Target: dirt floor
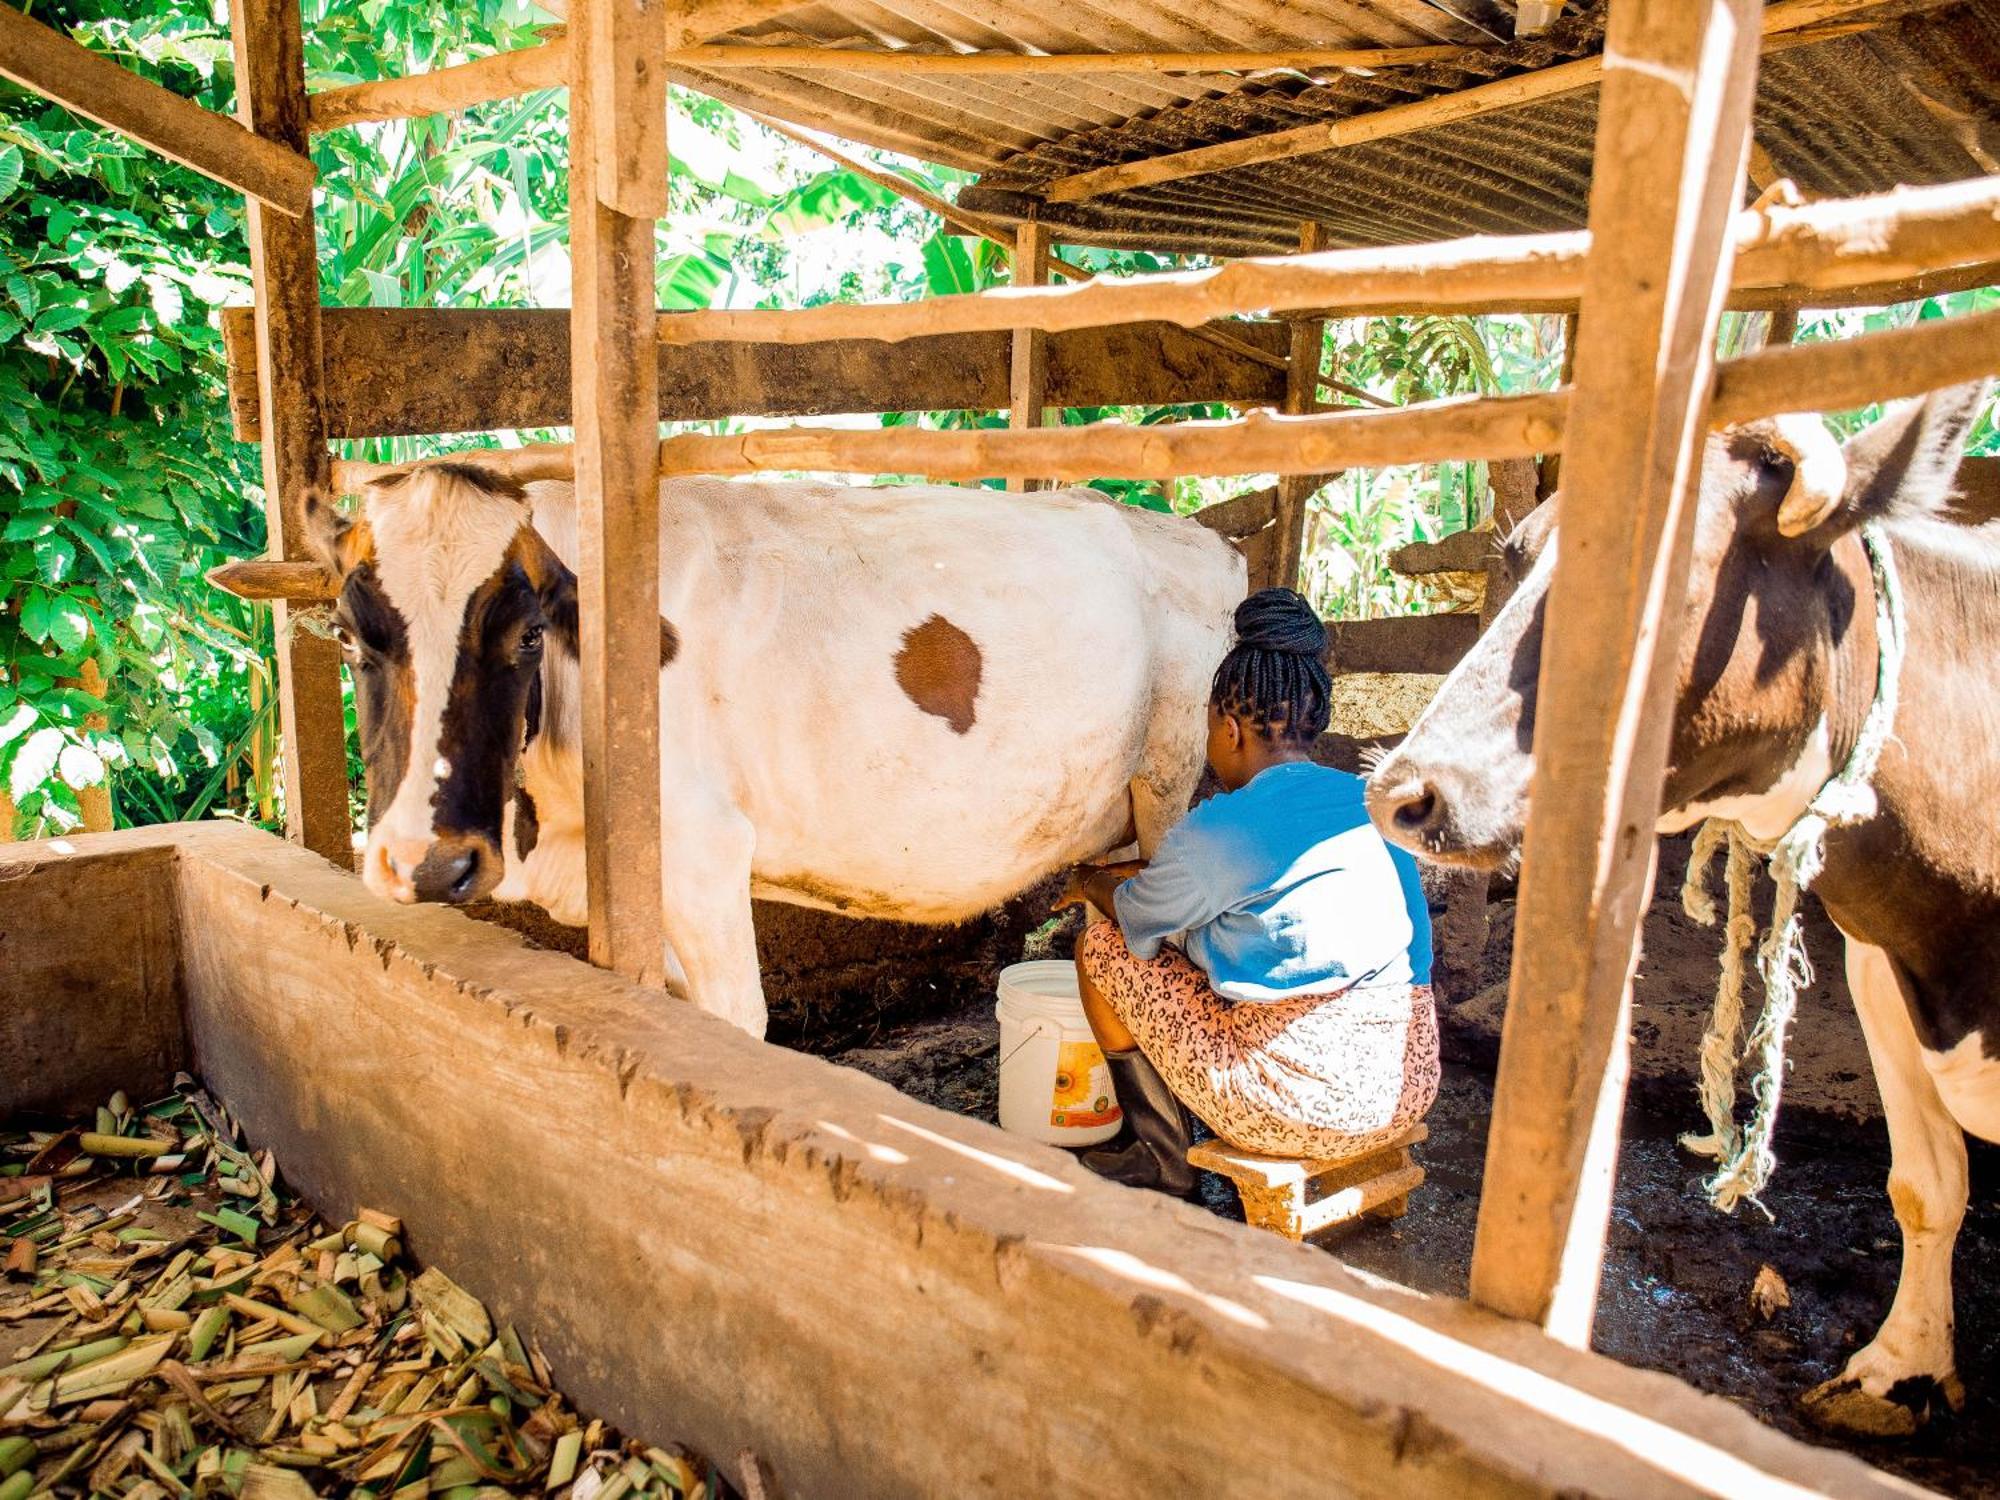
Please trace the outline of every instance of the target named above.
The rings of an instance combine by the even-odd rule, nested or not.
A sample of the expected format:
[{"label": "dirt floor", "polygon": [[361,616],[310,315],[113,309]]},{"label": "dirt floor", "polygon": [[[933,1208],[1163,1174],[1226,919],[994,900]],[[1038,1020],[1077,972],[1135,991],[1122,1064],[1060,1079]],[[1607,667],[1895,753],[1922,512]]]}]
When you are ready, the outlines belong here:
[{"label": "dirt floor", "polygon": [[[1676,1147],[1677,1133],[1698,1125],[1688,1060],[1713,979],[1714,939],[1661,899],[1648,920],[1648,958],[1642,967],[1635,1069],[1594,1347],[1630,1364],[1662,1370],[1736,1401],[1767,1422],[1810,1442],[1828,1441],[1799,1417],[1794,1398],[1837,1371],[1849,1353],[1870,1336],[1894,1293],[1899,1253],[1896,1227],[1884,1191],[1889,1152],[1867,1077],[1855,1077],[1839,1028],[1853,1025],[1830,981],[1840,972],[1830,930],[1816,926],[1813,945],[1822,977],[1801,1016],[1801,1065],[1823,1097],[1796,1078],[1778,1136],[1779,1173],[1766,1198],[1775,1223],[1747,1207],[1730,1220],[1710,1209],[1700,1191],[1703,1164]],[[1512,918],[1511,901],[1500,900],[1481,993],[1446,1011],[1446,1080],[1418,1158],[1429,1174],[1407,1217],[1393,1224],[1365,1224],[1328,1250],[1358,1268],[1430,1293],[1465,1295],[1492,1092],[1492,1062]],[[1857,1447],[1867,1460],[1953,1495],[2000,1495],[2000,1149],[1974,1147],[1972,1203],[1957,1254],[1959,1352],[1968,1398],[1964,1413],[1904,1444]],[[950,1013],[885,1029],[857,1045],[835,1040],[812,1048],[953,1112],[996,1121],[998,1035],[989,983],[981,980]],[[1766,1263],[1786,1281],[1792,1304],[1765,1322],[1750,1305],[1750,1287]],[[1203,1201],[1217,1213],[1240,1218],[1228,1184],[1208,1176]],[[1068,951],[1061,932],[1041,935],[1036,956]],[[1677,891],[1679,870],[1670,852],[1664,888]]]}]

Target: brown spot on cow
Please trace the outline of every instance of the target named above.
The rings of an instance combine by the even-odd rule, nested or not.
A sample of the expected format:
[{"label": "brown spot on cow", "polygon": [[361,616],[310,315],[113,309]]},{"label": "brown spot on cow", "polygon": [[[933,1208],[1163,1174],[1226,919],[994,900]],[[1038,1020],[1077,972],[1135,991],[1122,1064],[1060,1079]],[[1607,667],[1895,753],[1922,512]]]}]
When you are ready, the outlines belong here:
[{"label": "brown spot on cow", "polygon": [[944,719],[956,734],[967,734],[976,721],[976,702],[984,665],[979,647],[963,630],[942,616],[935,614],[904,633],[902,649],[895,658],[896,680],[903,691],[920,710]]},{"label": "brown spot on cow", "polygon": [[670,664],[678,655],[680,643],[677,629],[668,621],[663,616],[660,621],[659,665],[663,668]]}]

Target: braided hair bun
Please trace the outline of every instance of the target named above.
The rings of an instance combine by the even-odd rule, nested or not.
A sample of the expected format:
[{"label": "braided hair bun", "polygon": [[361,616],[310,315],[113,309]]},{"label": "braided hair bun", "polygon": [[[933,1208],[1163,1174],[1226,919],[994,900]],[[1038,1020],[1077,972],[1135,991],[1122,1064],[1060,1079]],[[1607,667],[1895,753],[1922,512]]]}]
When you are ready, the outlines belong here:
[{"label": "braided hair bun", "polygon": [[1308,743],[1326,730],[1331,714],[1331,682],[1323,660],[1328,632],[1305,598],[1291,589],[1267,588],[1251,595],[1236,608],[1234,619],[1236,642],[1215,672],[1210,701],[1219,711],[1247,721],[1266,737]]},{"label": "braided hair bun", "polygon": [[1234,611],[1234,627],[1238,645],[1252,649],[1318,657],[1324,652],[1328,632],[1303,596],[1289,589],[1269,588],[1250,595]]}]

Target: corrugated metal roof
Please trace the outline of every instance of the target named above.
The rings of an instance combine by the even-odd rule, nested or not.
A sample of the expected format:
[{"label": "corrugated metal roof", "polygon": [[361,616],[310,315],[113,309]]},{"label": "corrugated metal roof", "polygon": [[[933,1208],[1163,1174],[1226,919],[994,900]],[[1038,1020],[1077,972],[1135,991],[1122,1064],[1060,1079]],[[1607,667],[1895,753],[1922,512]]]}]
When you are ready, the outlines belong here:
[{"label": "corrugated metal roof", "polygon": [[[1083,242],[1233,255],[1293,247],[1301,218],[1323,222],[1337,245],[1417,242],[1478,232],[1513,233],[1580,227],[1585,219],[1597,97],[1593,89],[1395,138],[1116,193],[1077,204],[1044,204],[1039,193],[1053,180],[1088,169],[1365,113],[1600,51],[1604,0],[1575,4],[1543,37],[1511,43],[1511,0],[1062,0],[860,1],[802,7],[731,37],[756,43],[951,52],[1213,51],[1460,44],[1479,49],[1454,61],[1363,74],[964,76],[739,70],[686,73],[684,82],[736,105],[981,174],[960,203],[1003,219],[1037,215]],[[2000,171],[2000,0],[1927,8],[1861,34],[1775,51],[1763,59],[1756,136],[1776,167],[1811,193],[1852,194]]]}]

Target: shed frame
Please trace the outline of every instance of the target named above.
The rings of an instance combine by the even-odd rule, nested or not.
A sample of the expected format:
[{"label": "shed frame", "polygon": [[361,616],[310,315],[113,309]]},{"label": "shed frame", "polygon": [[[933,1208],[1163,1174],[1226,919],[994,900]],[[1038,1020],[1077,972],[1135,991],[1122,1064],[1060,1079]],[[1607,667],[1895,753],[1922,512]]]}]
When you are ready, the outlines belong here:
[{"label": "shed frame", "polygon": [[[236,0],[240,127],[92,68],[93,116],[248,193],[255,307],[232,339],[240,391],[255,389],[273,557],[223,570],[224,586],[277,604],[289,833],[338,864],[350,858],[336,660],[330,642],[283,628],[283,610],[331,592],[296,541],[305,496],[365,481],[370,466],[332,462],[328,413],[355,409],[357,346],[324,339],[310,214],[299,212],[308,132],[566,82],[570,91],[573,299],[567,396],[576,441],[481,455],[518,478],[574,477],[580,493],[591,959],[640,984],[661,978],[657,673],[657,475],[803,469],[1019,480],[1271,471],[1279,488],[1232,514],[1277,582],[1296,577],[1309,477],[1359,465],[1551,455],[1573,421],[1603,436],[1565,459],[1576,492],[1553,594],[1513,979],[1472,1279],[1473,1301],[1587,1345],[1615,1157],[1636,919],[1646,899],[1699,443],[1711,424],[1902,396],[2000,371],[2000,311],[1712,363],[1716,322],[1729,297],[1785,311],[1921,287],[1991,284],[2000,261],[2000,176],[1841,202],[1741,208],[1757,52],[1779,34],[1871,25],[1872,0],[1611,0],[1603,57],[1572,72],[1602,83],[1593,189],[1588,232],[1465,240],[1396,251],[1327,250],[1317,222],[1298,227],[1299,254],[1118,283],[1031,287],[1057,218],[1014,228],[956,209],[959,221],[1015,240],[1023,286],[895,308],[657,314],[651,290],[655,220],[665,210],[667,77],[674,66],[729,67],[714,38],[785,9],[790,0],[570,0],[567,35],[531,53],[387,85],[308,94],[296,0]],[[658,438],[664,359],[748,347],[716,383],[716,403],[786,412],[759,369],[787,348],[927,338],[966,352],[986,333],[1011,347],[1010,429],[967,433],[809,429]],[[1379,409],[1321,406],[1319,320],[1338,313],[1475,309],[1576,311],[1575,375],[1556,391]],[[1182,396],[1283,409],[1151,430],[1042,427],[1062,335],[1144,325],[1163,350],[1198,329]],[[546,314],[461,314],[468,341],[440,389],[531,349],[558,360]],[[0,72],[62,100],[76,98],[74,43],[0,16]],[[1161,70],[1205,65],[1164,54],[939,64],[949,71]],[[1399,130],[1568,83],[1570,74],[1466,96],[1356,130]],[[449,390],[395,419],[373,410],[338,431],[439,430]],[[821,69],[910,69],[907,56],[817,57]],[[1213,321],[1271,309],[1293,315],[1289,331]],[[1084,172],[1044,195],[1049,206],[1090,198]],[[910,365],[912,383],[947,379],[937,360]],[[1195,164],[1167,159],[1133,169],[1169,176]],[[905,388],[905,409],[929,405],[929,388]],[[1208,66],[1244,67],[1242,55],[1218,50]]]}]

